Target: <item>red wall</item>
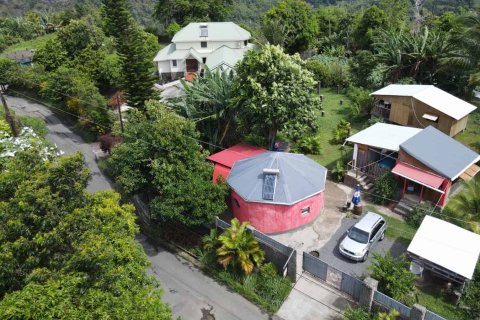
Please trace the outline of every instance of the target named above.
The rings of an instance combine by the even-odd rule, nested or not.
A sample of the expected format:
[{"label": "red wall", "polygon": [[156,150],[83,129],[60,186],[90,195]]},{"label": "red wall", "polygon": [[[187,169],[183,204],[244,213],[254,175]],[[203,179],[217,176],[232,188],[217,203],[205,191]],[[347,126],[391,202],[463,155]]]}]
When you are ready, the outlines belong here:
[{"label": "red wall", "polygon": [[[323,192],[320,193],[290,206],[285,205],[268,204],[264,203],[248,202],[243,199],[233,190],[231,192],[231,206],[234,216],[242,222],[249,221],[253,227],[262,232],[267,233],[276,233],[288,231],[302,226],[314,220],[322,211],[324,204],[324,199]],[[310,212],[303,217],[301,213],[302,209],[310,206]],[[238,207],[235,200],[238,200]]]}]

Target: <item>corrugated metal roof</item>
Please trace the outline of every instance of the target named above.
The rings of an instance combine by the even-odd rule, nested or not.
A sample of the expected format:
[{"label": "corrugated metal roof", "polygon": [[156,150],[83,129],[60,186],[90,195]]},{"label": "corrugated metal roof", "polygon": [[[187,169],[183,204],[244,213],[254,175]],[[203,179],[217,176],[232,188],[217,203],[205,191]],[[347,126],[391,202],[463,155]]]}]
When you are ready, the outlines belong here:
[{"label": "corrugated metal roof", "polygon": [[477,108],[475,106],[444,91],[432,85],[410,85],[392,84],[372,93],[371,96],[403,96],[412,97],[453,118],[458,120],[466,116]]},{"label": "corrugated metal roof", "polygon": [[431,126],[429,126],[400,145],[400,148],[419,161],[441,175],[450,179],[454,180],[469,167],[480,160],[480,156],[478,154],[452,138]]},{"label": "corrugated metal roof", "polygon": [[[237,161],[230,172],[227,181],[231,188],[244,199],[251,202],[269,203],[290,205],[323,191],[325,187],[327,169],[305,156],[300,154],[277,152],[268,151],[246,159]],[[276,183],[274,197],[272,201],[263,199],[263,185],[264,169],[278,169],[279,173]]]},{"label": "corrugated metal roof", "polygon": [[188,49],[176,50],[176,45],[173,43],[163,48],[159,51],[154,59],[155,62],[159,61],[180,60],[186,59],[190,55],[194,58],[200,62],[202,62],[202,59],[200,53],[198,52],[193,48]]},{"label": "corrugated metal roof", "polygon": [[462,276],[471,280],[480,254],[480,235],[474,233],[442,220],[426,215],[410,244],[407,251],[411,253],[436,264]]},{"label": "corrugated metal roof", "polygon": [[393,151],[399,151],[400,144],[411,138],[413,136],[421,131],[421,129],[390,124],[382,123],[377,123],[357,133],[346,139],[347,142],[363,144],[382,149]]},{"label": "corrugated metal roof", "polygon": [[416,182],[427,187],[438,191],[443,182],[444,182],[445,178],[432,174],[416,168],[412,166],[399,161],[392,170],[392,173],[396,174],[400,176]]},{"label": "corrugated metal roof", "polygon": [[[251,33],[232,22],[192,22],[183,28],[172,37],[172,42],[182,42],[205,41],[243,41],[251,38]],[[201,37],[200,28],[203,25],[207,25],[208,33],[208,37]]]},{"label": "corrugated metal roof", "polygon": [[214,154],[210,155],[207,159],[213,162],[218,163],[227,167],[232,168],[235,162],[239,160],[247,158],[260,153],[266,152],[268,150],[261,148],[245,144],[238,144]]}]

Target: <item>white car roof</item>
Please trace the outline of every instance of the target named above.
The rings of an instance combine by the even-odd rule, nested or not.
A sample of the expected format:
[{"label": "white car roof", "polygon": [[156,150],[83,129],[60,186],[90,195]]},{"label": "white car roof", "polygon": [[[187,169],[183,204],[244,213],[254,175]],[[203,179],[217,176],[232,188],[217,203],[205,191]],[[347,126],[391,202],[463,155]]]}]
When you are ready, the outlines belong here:
[{"label": "white car roof", "polygon": [[368,212],[353,226],[356,228],[369,233],[372,229],[374,224],[380,219],[384,218],[378,214],[372,212]]}]

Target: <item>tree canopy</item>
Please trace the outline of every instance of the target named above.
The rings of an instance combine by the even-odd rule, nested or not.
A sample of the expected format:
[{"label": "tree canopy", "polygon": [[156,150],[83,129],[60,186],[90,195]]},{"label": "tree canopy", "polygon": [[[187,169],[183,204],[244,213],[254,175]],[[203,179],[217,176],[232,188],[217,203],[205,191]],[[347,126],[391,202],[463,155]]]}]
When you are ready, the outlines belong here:
[{"label": "tree canopy", "polygon": [[267,12],[262,19],[262,28],[267,39],[272,44],[281,46],[289,53],[301,52],[311,47],[318,33],[318,27],[312,7],[303,0],[283,0]]},{"label": "tree canopy", "polygon": [[60,319],[96,319],[108,317],[112,319],[171,319],[170,309],[161,302],[161,293],[153,279],[145,274],[148,261],[143,251],[135,241],[133,236],[138,232],[132,205],[120,205],[120,196],[112,192],[104,192],[91,195],[84,191],[90,176],[80,153],[44,161],[36,148],[18,152],[14,157],[9,157],[0,168],[0,252],[0,306],[0,318],[5,319],[55,318]]},{"label": "tree canopy", "polygon": [[237,78],[234,87],[234,101],[244,109],[242,113],[246,126],[255,127],[268,137],[269,148],[273,148],[278,130],[286,132],[290,137],[297,138],[301,135],[316,130],[315,114],[314,110],[320,106],[318,98],[314,94],[316,83],[311,72],[304,68],[303,63],[298,55],[289,56],[279,46],[265,45],[260,51],[250,51],[245,54],[244,58],[237,66]]},{"label": "tree canopy", "polygon": [[132,107],[143,109],[147,100],[155,97],[155,93],[153,86],[155,79],[152,73],[152,61],[153,57],[149,39],[151,40],[140,27],[136,22],[130,12],[130,7],[126,0],[102,0],[102,15],[104,23],[104,29],[107,34],[115,38],[115,45],[121,61],[122,73],[122,88],[125,92],[128,104]]},{"label": "tree canopy", "polygon": [[123,143],[113,149],[109,162],[116,180],[122,191],[128,194],[135,194],[141,192],[148,196],[153,218],[159,221],[169,221],[180,222],[187,225],[196,225],[213,221],[214,217],[221,213],[226,207],[224,198],[226,191],[223,186],[212,184],[212,178],[213,166],[205,161],[207,155],[198,142],[199,135],[193,122],[177,115],[158,102],[148,101],[145,114],[134,112],[126,124],[123,139]]},{"label": "tree canopy", "polygon": [[196,1],[174,0],[158,0],[155,6],[154,13],[155,18],[165,27],[169,26],[173,21],[183,26],[191,22],[213,21],[217,22],[225,20],[233,7],[233,0],[210,0]]}]

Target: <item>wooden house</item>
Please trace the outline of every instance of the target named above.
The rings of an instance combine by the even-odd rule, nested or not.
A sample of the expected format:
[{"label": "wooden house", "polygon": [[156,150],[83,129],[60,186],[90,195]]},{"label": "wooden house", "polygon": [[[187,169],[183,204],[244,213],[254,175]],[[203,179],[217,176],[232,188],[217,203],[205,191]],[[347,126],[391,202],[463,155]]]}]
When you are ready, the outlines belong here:
[{"label": "wooden house", "polygon": [[353,161],[349,164],[352,170],[367,176],[373,180],[385,172],[391,171],[401,183],[401,198],[408,198],[411,203],[421,202],[426,200],[440,207],[444,206],[452,189],[457,187],[460,180],[467,181],[473,178],[480,170],[476,163],[480,161],[480,155],[465,146],[449,136],[430,126],[422,130],[414,128],[382,123],[378,123],[348,138],[347,142],[354,143]]},{"label": "wooden house", "polygon": [[384,118],[388,122],[404,126],[423,128],[430,126],[434,127],[452,137],[464,130],[467,124],[469,114],[477,108],[475,106],[456,97],[432,85],[406,85],[392,84],[377,91],[370,94],[377,99],[375,105],[372,111],[372,116]]}]

